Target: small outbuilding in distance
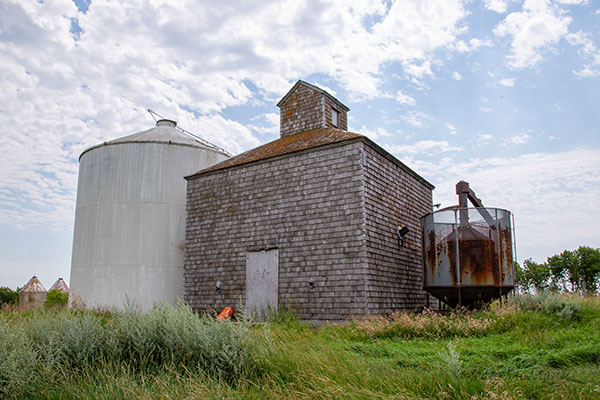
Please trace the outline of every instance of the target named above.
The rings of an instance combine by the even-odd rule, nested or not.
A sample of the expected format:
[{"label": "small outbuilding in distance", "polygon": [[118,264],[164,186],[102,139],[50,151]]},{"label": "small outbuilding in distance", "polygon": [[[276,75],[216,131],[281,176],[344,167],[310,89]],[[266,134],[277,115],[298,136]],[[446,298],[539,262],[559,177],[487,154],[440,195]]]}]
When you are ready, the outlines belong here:
[{"label": "small outbuilding in distance", "polygon": [[34,275],[20,291],[19,294],[19,304],[21,308],[29,309],[42,307],[46,299],[47,291],[41,281]]},{"label": "small outbuilding in distance", "polygon": [[63,278],[59,278],[50,288],[49,291],[56,289],[57,289],[63,292],[64,293],[69,293],[69,288]]},{"label": "small outbuilding in distance", "polygon": [[422,248],[420,217],[432,211],[432,185],[369,138],[347,131],[347,107],[324,90],[299,80],[280,101],[280,138],[188,176],[184,287],[185,300],[197,311],[214,311],[243,302],[248,312],[264,313],[281,307],[293,310],[301,319],[317,321],[346,319],[358,315],[388,313],[401,309],[420,310],[428,304],[428,295],[423,289]]}]

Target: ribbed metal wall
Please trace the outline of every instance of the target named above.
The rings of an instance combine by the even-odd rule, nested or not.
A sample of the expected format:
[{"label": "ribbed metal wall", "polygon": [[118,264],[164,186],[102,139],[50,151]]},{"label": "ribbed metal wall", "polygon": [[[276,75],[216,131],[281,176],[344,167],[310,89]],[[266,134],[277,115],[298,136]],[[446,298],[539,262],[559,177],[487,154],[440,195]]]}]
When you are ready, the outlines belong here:
[{"label": "ribbed metal wall", "polygon": [[172,121],[161,120],[155,128],[96,146],[85,151],[80,158],[80,163],[72,259],[70,300],[72,304],[81,303],[88,307],[123,307],[127,301],[137,304],[144,310],[151,308],[154,302],[163,301],[173,304],[183,296],[183,260],[185,237],[186,176],[228,158],[223,152],[205,146],[176,128]]}]

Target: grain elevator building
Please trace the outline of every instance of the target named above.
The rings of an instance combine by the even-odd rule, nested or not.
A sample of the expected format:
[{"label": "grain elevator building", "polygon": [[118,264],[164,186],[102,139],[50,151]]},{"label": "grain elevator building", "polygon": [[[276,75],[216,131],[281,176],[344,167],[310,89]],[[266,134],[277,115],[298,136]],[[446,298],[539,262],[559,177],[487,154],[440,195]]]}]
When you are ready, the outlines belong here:
[{"label": "grain elevator building", "polygon": [[400,309],[419,309],[425,306],[427,296],[422,287],[420,217],[432,211],[432,185],[367,137],[347,131],[347,113],[349,109],[324,90],[299,80],[279,103],[281,138],[188,176],[184,286],[184,299],[197,311],[209,311],[244,303],[246,310],[260,312],[281,307],[293,309],[302,320],[337,320],[359,315],[390,312]]}]

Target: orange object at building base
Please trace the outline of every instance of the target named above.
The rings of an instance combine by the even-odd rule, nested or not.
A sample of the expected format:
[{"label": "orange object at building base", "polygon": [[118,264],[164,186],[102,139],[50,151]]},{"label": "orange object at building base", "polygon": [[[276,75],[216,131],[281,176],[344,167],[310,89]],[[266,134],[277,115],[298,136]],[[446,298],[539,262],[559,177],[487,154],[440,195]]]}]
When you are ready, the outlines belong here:
[{"label": "orange object at building base", "polygon": [[222,311],[217,317],[217,320],[224,320],[229,319],[233,317],[235,312],[233,308],[229,307],[225,307]]}]

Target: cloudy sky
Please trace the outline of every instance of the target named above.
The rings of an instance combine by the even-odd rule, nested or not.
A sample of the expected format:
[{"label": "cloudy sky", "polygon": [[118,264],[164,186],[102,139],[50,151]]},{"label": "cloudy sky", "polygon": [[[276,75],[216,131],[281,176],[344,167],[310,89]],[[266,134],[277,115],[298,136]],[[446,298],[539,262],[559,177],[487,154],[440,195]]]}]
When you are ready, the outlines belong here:
[{"label": "cloudy sky", "polygon": [[544,260],[547,256],[582,245],[600,247],[600,27],[600,0],[419,0],[241,1],[221,2],[137,0],[128,1],[72,0],[0,0],[0,123],[4,126],[0,143],[0,286],[20,287],[35,273],[48,288],[59,277],[69,278],[79,153],[91,145],[152,127],[154,121],[145,110],[149,108],[235,154],[277,138],[279,117],[276,103],[299,78],[323,87],[349,107],[349,130],[369,136],[436,186],[433,203],[455,204],[454,184],[461,179],[467,180],[487,206],[506,208],[515,213],[518,259]]}]

